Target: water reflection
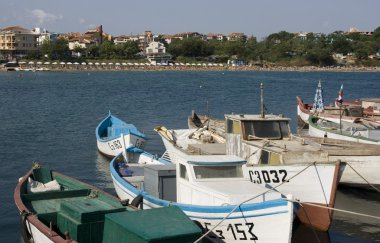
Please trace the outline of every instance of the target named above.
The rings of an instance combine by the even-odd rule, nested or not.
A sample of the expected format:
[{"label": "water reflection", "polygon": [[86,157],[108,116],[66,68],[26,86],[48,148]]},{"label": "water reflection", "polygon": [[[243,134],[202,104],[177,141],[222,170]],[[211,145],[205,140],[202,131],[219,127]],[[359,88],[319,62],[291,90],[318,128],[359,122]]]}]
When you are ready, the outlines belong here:
[{"label": "water reflection", "polygon": [[96,158],[95,156],[96,162],[95,164],[96,168],[96,172],[95,170],[96,176],[96,181],[97,187],[98,187],[110,193],[115,194],[112,179],[110,175],[109,164],[111,160],[103,155],[97,151],[96,152]]},{"label": "water reflection", "polygon": [[324,232],[312,229],[312,228],[300,223],[297,219],[293,226],[292,243],[305,243],[303,242],[312,243],[329,243],[331,242],[329,232]]}]

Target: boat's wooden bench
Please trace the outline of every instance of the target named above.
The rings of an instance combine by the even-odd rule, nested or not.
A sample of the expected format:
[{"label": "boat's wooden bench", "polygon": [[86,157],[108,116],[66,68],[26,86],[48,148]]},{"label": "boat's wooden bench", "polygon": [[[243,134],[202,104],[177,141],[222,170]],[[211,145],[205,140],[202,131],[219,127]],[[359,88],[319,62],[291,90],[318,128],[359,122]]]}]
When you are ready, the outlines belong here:
[{"label": "boat's wooden bench", "polygon": [[30,201],[43,200],[47,200],[72,197],[78,197],[90,195],[91,189],[78,189],[76,190],[52,191],[44,192],[33,193],[21,194],[22,198]]}]

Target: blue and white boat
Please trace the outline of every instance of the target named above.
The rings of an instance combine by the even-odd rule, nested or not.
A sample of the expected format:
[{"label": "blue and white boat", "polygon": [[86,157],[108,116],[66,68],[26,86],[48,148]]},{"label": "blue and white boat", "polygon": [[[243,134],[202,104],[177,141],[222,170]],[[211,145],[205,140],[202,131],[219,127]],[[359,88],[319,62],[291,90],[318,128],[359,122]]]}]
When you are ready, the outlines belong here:
[{"label": "blue and white boat", "polygon": [[136,127],[132,124],[128,124],[118,118],[114,116],[109,111],[109,114],[106,118],[102,120],[96,128],[97,147],[99,151],[103,154],[108,157],[114,157],[118,154],[124,150],[121,148],[125,148],[128,150],[135,150],[144,149],[146,140],[146,136],[142,133],[138,131]]},{"label": "blue and white boat", "polygon": [[175,205],[181,209],[193,220],[197,221],[207,230],[211,230],[216,236],[227,242],[290,242],[295,208],[290,195],[285,196],[277,192],[250,182],[248,178],[244,178],[242,167],[245,162],[236,156],[216,155],[196,155],[184,154],[176,165],[166,160],[144,152],[129,151],[125,154],[121,153],[110,162],[110,171],[116,192],[121,200],[128,200],[131,204],[147,209]]}]

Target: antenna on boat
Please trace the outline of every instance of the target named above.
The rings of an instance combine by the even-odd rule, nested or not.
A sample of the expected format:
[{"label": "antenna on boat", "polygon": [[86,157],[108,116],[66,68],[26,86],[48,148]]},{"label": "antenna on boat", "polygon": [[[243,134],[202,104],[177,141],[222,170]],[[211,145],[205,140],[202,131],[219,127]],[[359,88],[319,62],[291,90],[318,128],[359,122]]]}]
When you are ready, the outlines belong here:
[{"label": "antenna on boat", "polygon": [[261,92],[261,118],[265,118],[264,105],[264,90],[262,81],[260,86]]}]

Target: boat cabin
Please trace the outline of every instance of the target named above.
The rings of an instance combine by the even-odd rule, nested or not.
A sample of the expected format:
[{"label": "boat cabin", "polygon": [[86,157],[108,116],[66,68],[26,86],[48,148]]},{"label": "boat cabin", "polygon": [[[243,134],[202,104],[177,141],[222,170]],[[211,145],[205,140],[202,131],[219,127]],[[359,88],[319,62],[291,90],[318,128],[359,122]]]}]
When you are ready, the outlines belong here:
[{"label": "boat cabin", "polygon": [[226,123],[226,133],[227,137],[230,135],[240,135],[243,140],[268,139],[279,139],[290,138],[290,130],[289,123],[290,119],[282,116],[268,115],[262,117],[259,115],[250,115],[243,114],[239,115],[225,115]]},{"label": "boat cabin", "polygon": [[226,154],[239,156],[247,159],[247,165],[254,164],[281,164],[281,153],[277,153],[269,150],[264,150],[265,146],[261,146],[260,151],[256,151],[259,149],[255,146],[251,146],[251,141],[257,141],[262,143],[271,140],[291,140],[291,133],[289,124],[290,119],[286,118],[281,115],[278,116],[274,115],[266,115],[263,117],[260,115],[225,115],[226,123]]},{"label": "boat cabin", "polygon": [[[177,202],[181,203],[197,205],[213,206],[232,205],[237,204],[244,200],[253,196],[252,192],[257,192],[257,187],[249,181],[249,179],[244,177],[243,171],[246,161],[236,156],[226,155],[209,156],[199,156],[189,157],[187,161],[179,162],[177,165]],[[262,201],[264,197],[259,197],[253,201]],[[271,195],[266,195],[265,199],[269,199]]]}]

